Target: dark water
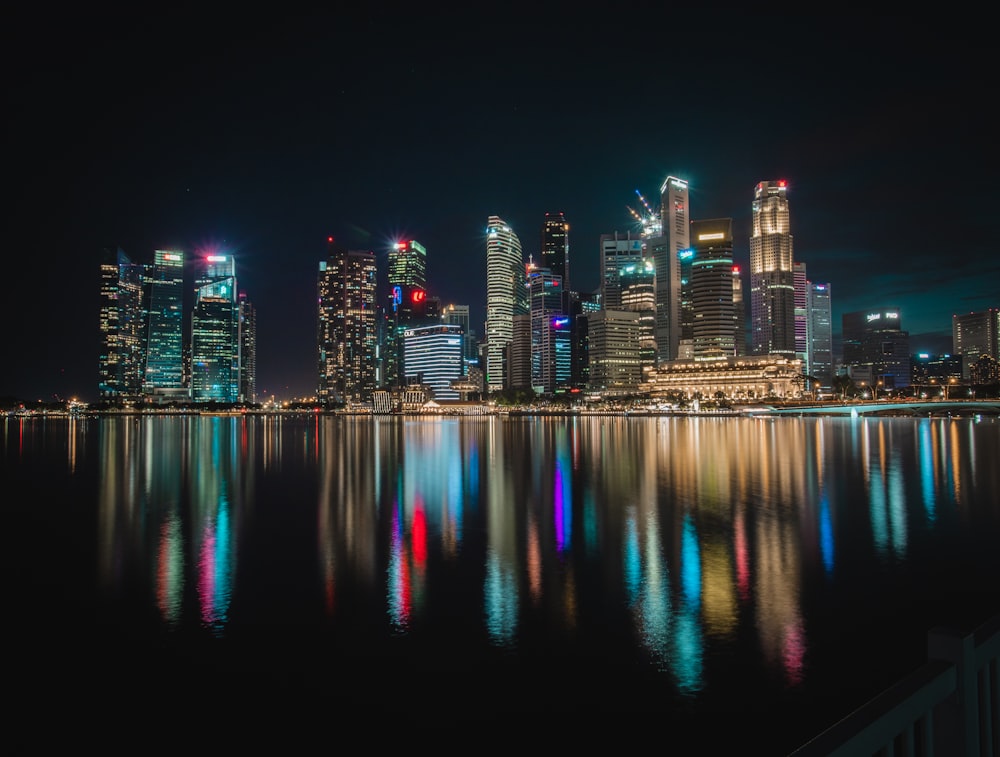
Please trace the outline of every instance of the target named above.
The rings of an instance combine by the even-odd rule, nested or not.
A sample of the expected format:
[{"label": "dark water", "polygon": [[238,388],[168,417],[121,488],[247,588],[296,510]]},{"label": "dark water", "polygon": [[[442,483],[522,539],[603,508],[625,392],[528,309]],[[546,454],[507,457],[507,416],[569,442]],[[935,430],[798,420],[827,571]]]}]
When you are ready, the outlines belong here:
[{"label": "dark water", "polygon": [[672,754],[786,754],[924,662],[927,630],[939,625],[971,630],[1000,611],[1000,424],[991,418],[485,418],[191,417],[5,420],[2,447],[9,689],[18,692],[13,722],[44,712],[57,715],[55,733],[105,744],[127,724],[149,728],[133,746],[141,753],[170,735],[202,744],[211,732],[230,747],[253,745],[257,729],[330,734],[328,749],[354,732],[376,740],[413,729],[477,729],[485,741],[463,751],[481,752],[497,738],[543,731],[574,748],[609,729],[623,748],[629,734],[656,732],[656,749]]}]

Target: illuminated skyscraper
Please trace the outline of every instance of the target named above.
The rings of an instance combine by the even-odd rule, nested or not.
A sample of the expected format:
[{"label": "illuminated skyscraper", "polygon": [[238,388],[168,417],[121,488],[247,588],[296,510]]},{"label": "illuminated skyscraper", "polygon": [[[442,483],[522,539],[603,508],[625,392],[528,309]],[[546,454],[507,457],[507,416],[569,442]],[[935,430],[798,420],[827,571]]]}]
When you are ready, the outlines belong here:
[{"label": "illuminated skyscraper", "polygon": [[406,373],[406,384],[418,384],[429,386],[435,400],[460,400],[460,393],[451,387],[451,382],[459,380],[463,376],[462,339],[463,334],[460,326],[441,324],[408,328],[403,333]]},{"label": "illuminated skyscraper", "polygon": [[681,252],[690,248],[689,194],[687,181],[669,175],[661,187],[661,205],[660,209],[662,221],[661,236],[647,239],[647,254],[653,261],[656,273],[656,316],[655,335],[659,361],[678,359],[681,337]]},{"label": "illuminated skyscraper", "polygon": [[963,377],[967,379],[971,376],[970,368],[981,356],[987,356],[995,360],[1000,360],[1000,345],[997,340],[1000,335],[1000,308],[989,308],[984,311],[953,315],[953,353],[962,356]]},{"label": "illuminated skyscraper", "polygon": [[427,288],[426,270],[427,262],[427,252],[424,246],[414,240],[395,242],[388,254],[388,279],[390,286],[398,285],[424,289]]},{"label": "illuminated skyscraper", "polygon": [[531,385],[537,393],[550,395],[559,390],[567,390],[570,380],[570,328],[569,317],[562,308],[567,299],[563,290],[561,277],[540,266],[529,272],[528,282],[531,320]]},{"label": "illuminated skyscraper", "polygon": [[184,254],[180,251],[155,250],[154,262],[150,272],[148,322],[146,346],[147,352],[143,394],[160,400],[187,400],[188,394],[183,382],[184,316]]},{"label": "illuminated skyscraper", "polygon": [[256,314],[254,306],[247,298],[246,293],[241,292],[238,299],[240,358],[239,400],[243,402],[256,403],[257,399],[256,374]]},{"label": "illuminated skyscraper", "polygon": [[622,267],[619,277],[621,293],[621,306],[616,309],[638,313],[640,329],[639,350],[639,358],[642,369],[656,367],[655,316],[656,312],[655,289],[655,270],[651,260],[643,260]]},{"label": "illuminated skyscraper", "polygon": [[374,251],[350,251],[339,247],[331,236],[328,240],[328,255],[326,260],[320,261],[317,286],[318,314],[318,376],[317,399],[327,405],[350,404],[370,401],[376,386],[376,361],[377,327],[376,320],[377,276],[376,258]]},{"label": "illuminated skyscraper", "polygon": [[526,282],[526,272],[520,240],[508,224],[496,216],[489,216],[486,234],[486,274],[487,283],[486,332],[486,380],[487,392],[495,392],[503,390],[507,384],[506,377],[505,355],[513,337],[513,318],[515,314],[527,313]]},{"label": "illuminated skyscraper", "polygon": [[747,326],[742,274],[740,267],[735,265],[732,269],[732,279],[734,318],[736,322],[735,339],[735,356],[745,356],[748,351]]},{"label": "illuminated skyscraper", "polygon": [[831,391],[834,372],[834,360],[833,356],[831,287],[830,283],[820,283],[807,282],[807,312],[808,316],[807,353],[807,362],[809,369],[804,371],[818,382],[818,386],[811,388]]},{"label": "illuminated skyscraper", "polygon": [[795,330],[795,306],[793,268],[793,239],[790,229],[786,181],[762,181],[756,186],[752,208],[752,230],[750,242],[751,338],[751,354],[779,354],[793,359],[796,353]]},{"label": "illuminated skyscraper", "polygon": [[101,264],[101,299],[100,316],[101,350],[99,361],[99,394],[102,399],[135,400],[141,396],[145,364],[146,312],[143,295],[146,273],[146,265],[133,263],[122,250],[105,250]]},{"label": "illuminated skyscraper", "polygon": [[617,232],[610,234],[603,234],[600,238],[601,302],[606,309],[621,309],[622,301],[621,297],[620,274],[623,268],[641,263],[643,259],[643,238],[628,231],[622,236]]},{"label": "illuminated skyscraper", "polygon": [[235,261],[231,255],[211,254],[200,260],[200,270],[196,275],[194,301],[191,319],[191,399],[196,402],[208,402],[235,403],[239,398],[239,360],[240,340],[235,268]]},{"label": "illuminated skyscraper", "polygon": [[546,213],[543,224],[541,238],[541,259],[540,266],[547,269],[554,275],[559,277],[562,283],[563,301],[560,308],[564,314],[568,311],[568,294],[570,287],[569,269],[570,265],[569,227],[563,213]]},{"label": "illuminated skyscraper", "polygon": [[900,310],[893,307],[880,310],[850,312],[842,314],[843,361],[851,376],[857,380],[879,384],[885,390],[905,388],[910,385],[910,365],[909,334],[901,328]]},{"label": "illuminated skyscraper", "polygon": [[689,287],[691,304],[692,351],[694,360],[736,355],[736,319],[733,300],[733,247],[732,218],[691,221],[692,248],[693,252]]},{"label": "illuminated skyscraper", "polygon": [[396,387],[404,385],[406,373],[404,362],[403,331],[416,326],[430,325],[427,313],[426,248],[414,240],[395,242],[389,252],[387,273],[389,289],[388,304],[385,310],[384,337],[382,348],[382,370],[381,383],[388,387]]},{"label": "illuminated skyscraper", "polygon": [[810,366],[808,360],[808,315],[807,311],[808,293],[808,281],[806,271],[806,264],[802,262],[793,262],[793,269],[794,331],[796,356],[802,363],[804,373],[810,374]]}]

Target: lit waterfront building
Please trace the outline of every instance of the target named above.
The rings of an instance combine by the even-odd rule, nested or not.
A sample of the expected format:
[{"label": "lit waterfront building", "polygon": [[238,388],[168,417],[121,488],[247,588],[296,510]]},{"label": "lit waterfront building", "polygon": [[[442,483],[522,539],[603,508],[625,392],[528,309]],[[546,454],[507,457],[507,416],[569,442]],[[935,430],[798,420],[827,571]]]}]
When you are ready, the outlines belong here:
[{"label": "lit waterfront building", "polygon": [[971,366],[983,355],[995,360],[1000,360],[1000,308],[989,308],[984,311],[952,315],[953,349],[954,354],[962,356],[963,366],[962,373],[964,378],[969,379]]},{"label": "lit waterfront building", "polygon": [[735,341],[735,355],[740,356],[746,355],[748,351],[747,326],[742,274],[740,267],[735,264],[732,268],[732,281],[734,317],[736,322]]},{"label": "lit waterfront building", "polygon": [[732,222],[731,218],[694,220],[691,227],[693,257],[691,265],[690,282],[692,359],[700,359],[735,355],[737,323],[733,300],[733,245]]},{"label": "lit waterfront building", "polygon": [[730,356],[708,360],[670,361],[647,373],[641,389],[652,401],[701,398],[711,400],[720,399],[739,400],[794,399],[802,396],[802,365],[800,360],[773,354],[754,356]]},{"label": "lit waterfront building", "polygon": [[809,362],[808,329],[808,280],[806,270],[806,264],[802,262],[793,262],[793,286],[795,355],[803,364],[804,372],[811,375],[811,366]]},{"label": "lit waterfront building", "polygon": [[396,241],[389,250],[387,263],[388,305],[384,310],[383,329],[383,338],[380,343],[381,370],[378,382],[386,386],[397,386],[401,384],[405,375],[403,356],[402,334],[406,329],[421,325],[428,325],[427,312],[428,303],[426,270],[427,262],[427,252],[425,246],[414,240]]},{"label": "lit waterfront building", "polygon": [[236,288],[235,263],[232,256],[213,254],[199,260],[201,268],[196,277],[194,303],[191,319],[191,399],[196,402],[216,401],[226,403],[237,402],[239,395],[239,313]]},{"label": "lit waterfront building", "polygon": [[486,379],[487,391],[491,393],[503,390],[507,384],[505,357],[513,337],[513,319],[515,315],[527,313],[526,272],[520,240],[509,225],[497,216],[489,216],[486,233],[486,274],[487,286],[486,331]]},{"label": "lit waterfront building", "polygon": [[460,326],[441,324],[407,329],[403,335],[404,352],[405,356],[406,385],[417,384],[429,387],[435,400],[460,400],[460,393],[452,387],[452,382],[457,381],[463,377],[463,333]]},{"label": "lit waterfront building", "polygon": [[642,316],[640,312],[603,309],[587,316],[589,337],[589,374],[588,389],[609,396],[632,394],[638,389],[643,377],[643,370],[640,354],[643,333]]},{"label": "lit waterfront building", "polygon": [[756,185],[752,207],[752,231],[750,241],[751,343],[751,354],[779,354],[793,357],[796,351],[795,338],[795,313],[793,267],[793,238],[791,233],[786,181],[762,181]]},{"label": "lit waterfront building", "polygon": [[99,396],[104,399],[136,400],[141,396],[146,354],[146,312],[143,300],[143,290],[146,279],[146,266],[132,261],[121,249],[104,251],[100,269],[100,290],[101,302],[99,319],[101,339],[101,349],[99,359]]},{"label": "lit waterfront building", "polygon": [[658,361],[672,360],[678,357],[681,338],[681,252],[690,248],[689,197],[688,182],[669,175],[661,187],[661,236],[647,239],[647,256],[653,260],[656,273],[656,313],[655,334]]},{"label": "lit waterfront building", "polygon": [[349,250],[339,247],[331,236],[328,240],[328,258],[319,263],[317,288],[318,312],[318,376],[317,399],[327,405],[341,404],[352,405],[370,401],[375,388],[377,329],[375,313],[377,282],[376,254],[369,250]]},{"label": "lit waterfront building", "polygon": [[255,308],[248,298],[245,292],[240,292],[238,300],[239,326],[239,401],[253,403],[257,403],[256,371],[257,337],[256,314]]},{"label": "lit waterfront building", "polygon": [[620,273],[621,295],[621,305],[619,309],[638,313],[641,331],[639,347],[640,364],[643,369],[656,365],[655,316],[656,312],[655,289],[655,270],[651,259],[624,266]]},{"label": "lit waterfront building", "polygon": [[831,390],[834,374],[834,365],[832,323],[832,284],[807,282],[807,297],[808,331],[807,336],[808,368],[805,372],[814,378],[818,384],[818,389],[827,391]]},{"label": "lit waterfront building", "polygon": [[859,311],[842,314],[842,330],[843,362],[852,378],[886,389],[901,389],[909,386],[911,370],[910,366],[909,333],[902,330],[899,308],[892,307],[879,310]]},{"label": "lit waterfront building", "polygon": [[622,309],[620,278],[621,271],[631,266],[640,265],[643,261],[643,239],[627,231],[623,237],[617,232],[610,234],[603,234],[600,238],[600,259],[601,279],[600,288],[602,305],[609,309]]},{"label": "lit waterfront building", "polygon": [[528,278],[530,318],[531,387],[540,394],[553,394],[559,389],[567,389],[570,381],[570,327],[569,318],[563,307],[567,299],[563,290],[561,277],[542,267],[531,269]]},{"label": "lit waterfront building", "polygon": [[563,213],[555,213],[547,212],[544,219],[541,236],[541,256],[540,267],[550,270],[551,274],[560,277],[563,299],[560,305],[560,311],[564,314],[568,312],[568,293],[570,289],[570,254],[569,231],[570,227]]},{"label": "lit waterfront building", "polygon": [[182,251],[154,250],[154,261],[149,273],[149,299],[145,370],[142,394],[163,401],[188,399],[188,391],[184,384],[183,356],[184,350],[184,255]]}]

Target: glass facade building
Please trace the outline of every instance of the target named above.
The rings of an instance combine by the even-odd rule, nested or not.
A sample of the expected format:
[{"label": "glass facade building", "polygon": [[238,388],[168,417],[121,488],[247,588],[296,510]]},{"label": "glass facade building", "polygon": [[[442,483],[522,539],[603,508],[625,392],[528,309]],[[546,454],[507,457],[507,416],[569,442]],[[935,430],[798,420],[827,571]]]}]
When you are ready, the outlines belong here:
[{"label": "glass facade building", "polygon": [[528,313],[527,302],[526,271],[520,240],[511,227],[498,216],[489,216],[486,233],[486,277],[487,291],[486,314],[486,382],[487,392],[501,391],[508,385],[505,362],[513,336],[513,319],[516,314]]},{"label": "glass facade building", "polygon": [[791,233],[786,181],[763,181],[756,184],[752,206],[752,227],[750,247],[751,350],[752,354],[777,354],[793,358],[796,352],[795,331],[795,308],[793,266],[793,238]]},{"label": "glass facade building", "polygon": [[143,394],[164,399],[183,399],[187,397],[187,390],[184,384],[183,357],[184,347],[184,256],[182,251],[156,250],[149,280],[149,299],[145,375],[143,385]]}]

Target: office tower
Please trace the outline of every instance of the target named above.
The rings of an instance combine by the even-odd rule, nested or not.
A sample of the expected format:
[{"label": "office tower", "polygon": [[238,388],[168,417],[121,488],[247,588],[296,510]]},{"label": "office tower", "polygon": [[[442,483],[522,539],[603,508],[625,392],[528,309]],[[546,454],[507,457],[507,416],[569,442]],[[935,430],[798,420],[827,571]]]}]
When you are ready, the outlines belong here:
[{"label": "office tower", "polygon": [[602,294],[598,291],[588,293],[570,292],[571,356],[571,391],[581,391],[586,387],[589,379],[589,360],[588,353],[589,331],[588,315],[602,309]]},{"label": "office tower", "polygon": [[505,361],[507,368],[507,388],[518,390],[530,390],[532,385],[532,318],[530,313],[523,313],[513,316],[513,332],[512,339],[506,350]]},{"label": "office tower", "polygon": [[732,269],[732,281],[734,317],[736,323],[735,332],[735,356],[747,356],[749,342],[747,331],[747,324],[742,275],[741,269],[735,264]]},{"label": "office tower", "polygon": [[692,351],[694,360],[736,355],[736,318],[733,300],[733,245],[732,218],[691,221],[692,257],[690,284]]},{"label": "office tower", "polygon": [[347,250],[336,243],[333,237],[328,237],[327,260],[320,261],[318,275],[318,376],[317,399],[327,405],[350,405],[369,401],[375,389],[377,329],[375,311],[377,284],[376,254],[369,250]]},{"label": "office tower", "polygon": [[404,360],[406,385],[417,384],[428,386],[435,400],[456,400],[460,398],[459,392],[451,386],[451,381],[457,381],[463,377],[462,330],[458,325],[438,324],[408,328],[403,332]]},{"label": "office tower", "polygon": [[750,241],[751,345],[751,354],[780,354],[792,359],[795,355],[794,289],[793,272],[793,239],[790,229],[786,181],[761,181],[755,188],[752,210],[752,229]]},{"label": "office tower", "polygon": [[213,254],[198,260],[200,269],[196,274],[193,307],[191,317],[191,397],[194,402],[215,401],[225,403],[237,402],[239,395],[239,314],[234,260],[232,256]]},{"label": "office tower", "polygon": [[463,359],[464,367],[463,372],[467,374],[470,366],[478,365],[478,353],[475,331],[472,327],[470,315],[470,306],[449,304],[442,307],[441,319],[442,323],[461,326],[463,336]]},{"label": "office tower", "polygon": [[953,341],[953,353],[962,356],[962,374],[964,379],[969,379],[971,366],[977,362],[981,356],[987,356],[995,360],[1000,360],[1000,346],[998,346],[998,335],[1000,335],[1000,308],[993,307],[979,312],[953,315],[952,321]]},{"label": "office tower", "polygon": [[561,277],[543,267],[535,267],[528,275],[531,333],[531,385],[537,393],[550,395],[559,390],[568,389],[570,381],[570,330],[569,317],[563,308],[567,301],[563,289]]},{"label": "office tower", "polygon": [[634,393],[643,379],[643,372],[639,354],[642,332],[639,312],[603,309],[587,316],[589,323],[589,389],[603,392],[606,396],[623,395]]},{"label": "office tower", "polygon": [[570,264],[569,225],[563,213],[555,213],[547,212],[544,219],[541,236],[541,254],[540,267],[548,269],[553,275],[559,276],[562,283],[563,301],[560,307],[563,313],[567,313],[569,305],[567,297],[571,286],[569,275]]},{"label": "office tower", "polygon": [[694,314],[692,302],[692,277],[693,265],[696,253],[693,246],[680,251],[678,255],[680,266],[680,311],[681,315],[680,340],[676,359],[691,360],[694,355],[694,335],[693,328]]},{"label": "office tower", "polygon": [[600,293],[603,306],[610,309],[621,309],[620,271],[625,267],[641,263],[643,259],[643,240],[638,236],[626,231],[623,237],[617,231],[610,234],[602,234],[600,238],[600,266],[601,274]]},{"label": "office tower", "polygon": [[661,235],[647,239],[647,254],[653,261],[656,273],[656,303],[657,307],[655,333],[659,361],[676,359],[679,354],[681,335],[681,266],[680,253],[690,248],[689,210],[688,203],[689,195],[687,182],[669,175],[661,187],[661,205],[660,209],[662,222]]},{"label": "office tower", "polygon": [[909,333],[902,330],[898,308],[886,308],[881,310],[859,311],[842,314],[843,361],[851,376],[862,376],[864,381],[887,390],[909,387],[910,375]]},{"label": "office tower", "polygon": [[426,248],[415,240],[408,240],[394,243],[388,254],[388,267],[387,274],[390,287],[397,285],[414,288],[427,289],[426,273],[427,261],[427,253]]},{"label": "office tower", "polygon": [[807,282],[807,363],[810,368],[804,372],[815,380],[814,390],[827,391],[832,390],[834,373],[834,358],[833,353],[831,284]]},{"label": "office tower", "polygon": [[486,233],[486,279],[487,287],[486,320],[486,381],[488,393],[502,391],[507,384],[505,356],[513,337],[513,319],[516,314],[528,313],[526,294],[526,273],[520,240],[508,224],[496,216],[489,216]]},{"label": "office tower", "polygon": [[103,255],[100,270],[101,304],[99,318],[101,345],[99,360],[99,395],[102,399],[135,400],[141,396],[145,365],[146,311],[144,300],[144,287],[146,279],[146,265],[134,263],[120,248],[115,251],[105,249]]},{"label": "office tower", "polygon": [[182,251],[155,250],[149,281],[149,300],[146,348],[146,367],[143,385],[143,394],[161,401],[188,399],[188,394],[183,382],[184,320],[184,256]]},{"label": "office tower", "polygon": [[238,299],[239,331],[239,401],[247,403],[257,403],[256,373],[256,347],[257,341],[256,314],[254,305],[250,302],[245,292],[240,292]]},{"label": "office tower", "polygon": [[794,308],[793,313],[795,349],[795,356],[802,362],[804,374],[811,375],[811,366],[808,361],[808,316],[807,312],[808,290],[808,282],[805,263],[799,262],[793,262],[793,300]]},{"label": "office tower", "polygon": [[426,275],[427,255],[426,248],[414,239],[394,243],[388,253],[387,278],[389,290],[388,298],[389,306],[384,309],[385,317],[380,341],[381,371],[379,383],[385,386],[398,387],[404,383],[405,372],[402,334],[406,329],[419,325],[429,325],[430,321],[427,317],[428,304]]},{"label": "office tower", "polygon": [[623,267],[620,273],[621,306],[617,309],[638,313],[640,326],[639,357],[641,369],[654,368],[656,364],[655,319],[656,311],[655,288],[655,270],[651,260],[644,260]]}]

